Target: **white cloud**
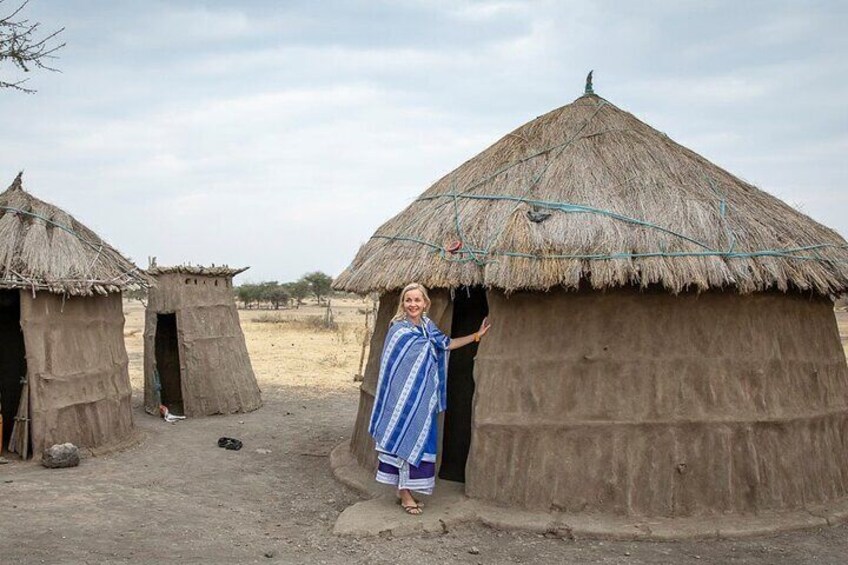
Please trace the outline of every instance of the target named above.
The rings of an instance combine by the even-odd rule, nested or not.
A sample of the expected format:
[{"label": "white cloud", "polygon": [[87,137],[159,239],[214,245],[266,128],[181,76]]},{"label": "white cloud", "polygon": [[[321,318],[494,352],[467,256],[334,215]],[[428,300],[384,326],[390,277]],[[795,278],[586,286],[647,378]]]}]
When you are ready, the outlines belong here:
[{"label": "white cloud", "polygon": [[[287,280],[310,270],[339,271],[378,226],[409,203],[430,184],[526,120],[578,97],[586,71],[595,67],[597,92],[727,169],[788,200],[801,202],[807,213],[848,235],[842,194],[848,175],[844,166],[848,64],[838,48],[846,18],[823,7],[799,11],[782,5],[762,14],[719,4],[653,2],[632,8],[617,2],[421,2],[279,4],[248,2],[222,7],[150,5],[67,3],[69,50],[60,61],[63,75],[38,75],[40,93],[30,98],[1,92],[0,119],[4,125],[0,169],[9,181],[22,166],[33,192],[66,208],[134,258],[158,255],[161,263],[187,261],[253,265],[249,277]],[[99,36],[89,33],[106,25],[115,32]]]}]

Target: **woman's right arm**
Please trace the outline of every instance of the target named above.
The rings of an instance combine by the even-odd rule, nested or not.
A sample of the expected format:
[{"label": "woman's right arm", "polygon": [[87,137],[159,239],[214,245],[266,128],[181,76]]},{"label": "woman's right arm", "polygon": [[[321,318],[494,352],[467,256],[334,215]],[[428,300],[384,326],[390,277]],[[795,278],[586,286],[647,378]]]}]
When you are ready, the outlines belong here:
[{"label": "woman's right arm", "polygon": [[473,334],[461,337],[452,338],[448,347],[448,350],[452,350],[460,348],[471,343],[478,342],[487,333],[491,326],[487,318],[484,318],[478,331]]}]

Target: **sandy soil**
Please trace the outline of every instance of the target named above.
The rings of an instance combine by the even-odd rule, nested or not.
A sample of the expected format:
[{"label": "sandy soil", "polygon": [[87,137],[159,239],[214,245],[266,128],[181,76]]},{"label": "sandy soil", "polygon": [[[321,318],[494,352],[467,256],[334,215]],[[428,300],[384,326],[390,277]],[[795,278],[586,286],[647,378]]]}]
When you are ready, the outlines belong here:
[{"label": "sandy soil", "polygon": [[836,311],[836,317],[840,336],[842,343],[847,355],[848,355],[848,310],[844,311]]},{"label": "sandy soil", "polygon": [[[333,302],[339,331],[321,331],[312,322],[323,311],[314,305],[285,312],[241,311],[241,318],[265,405],[254,413],[189,420],[171,426],[141,410],[143,308],[137,303],[126,304],[126,338],[134,390],[134,421],[145,437],[140,445],[120,453],[86,459],[75,469],[47,470],[34,463],[13,462],[0,468],[0,563],[411,563],[647,563],[844,564],[848,559],[848,526],[734,541],[714,540],[671,542],[614,542],[598,540],[564,540],[532,534],[501,532],[470,523],[441,534],[401,538],[350,539],[332,535],[332,525],[341,511],[360,498],[332,478],[327,461],[330,449],[349,436],[359,397],[352,377],[358,370],[365,303],[348,300]],[[241,438],[245,447],[237,453],[216,448],[220,435]],[[848,313],[839,313],[843,343],[848,342]]]}]

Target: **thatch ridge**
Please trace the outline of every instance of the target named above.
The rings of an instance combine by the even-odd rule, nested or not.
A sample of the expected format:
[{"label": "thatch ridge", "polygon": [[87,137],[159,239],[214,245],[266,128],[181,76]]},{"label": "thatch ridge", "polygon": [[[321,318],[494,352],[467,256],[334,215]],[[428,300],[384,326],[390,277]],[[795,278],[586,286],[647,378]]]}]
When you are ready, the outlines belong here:
[{"label": "thatch ridge", "polygon": [[360,293],[396,289],[413,280],[434,288],[481,284],[510,292],[523,289],[577,288],[586,283],[597,289],[633,285],[644,287],[659,285],[672,292],[730,287],[743,294],[771,289],[811,291],[828,296],[848,290],[848,245],[840,235],[721,168],[596,95],[588,95],[526,123],[436,182],[405,210],[382,225],[335,281],[335,288]]},{"label": "thatch ridge", "polygon": [[171,274],[175,273],[199,276],[226,277],[233,277],[249,269],[251,267],[236,268],[232,268],[226,265],[218,266],[203,266],[187,265],[165,266],[152,265],[147,270],[148,274],[154,276],[164,274]]},{"label": "thatch ridge", "polygon": [[107,294],[124,290],[149,286],[149,280],[137,266],[66,212],[31,195],[23,189],[21,172],[7,190],[0,194],[0,288],[21,288],[35,291],[42,290],[60,294],[77,295]]}]

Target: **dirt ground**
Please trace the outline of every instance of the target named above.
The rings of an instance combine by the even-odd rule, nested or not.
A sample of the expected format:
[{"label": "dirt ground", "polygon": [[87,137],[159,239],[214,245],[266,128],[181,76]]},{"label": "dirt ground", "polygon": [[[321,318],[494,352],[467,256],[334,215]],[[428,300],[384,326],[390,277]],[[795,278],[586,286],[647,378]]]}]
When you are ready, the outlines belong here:
[{"label": "dirt ground", "polygon": [[[314,327],[321,310],[316,305],[281,312],[241,311],[242,323],[265,405],[254,413],[189,420],[171,425],[142,411],[142,347],[143,309],[139,303],[127,303],[125,332],[133,386],[135,423],[145,437],[139,445],[119,453],[85,458],[78,468],[47,471],[35,462],[0,465],[0,563],[326,563],[330,564],[515,563],[592,563],[843,564],[848,562],[848,525],[744,540],[711,540],[668,542],[626,542],[583,539],[565,540],[532,534],[496,531],[476,524],[466,524],[443,533],[400,538],[351,539],[333,535],[332,526],[341,511],[360,497],[332,478],[327,458],[332,447],[349,437],[358,401],[357,384],[351,379],[358,369],[365,302],[334,301],[333,310],[340,329],[328,332]],[[217,448],[215,440],[222,435],[242,439],[245,448],[237,452]],[[848,313],[839,313],[840,333],[848,342]]]}]

